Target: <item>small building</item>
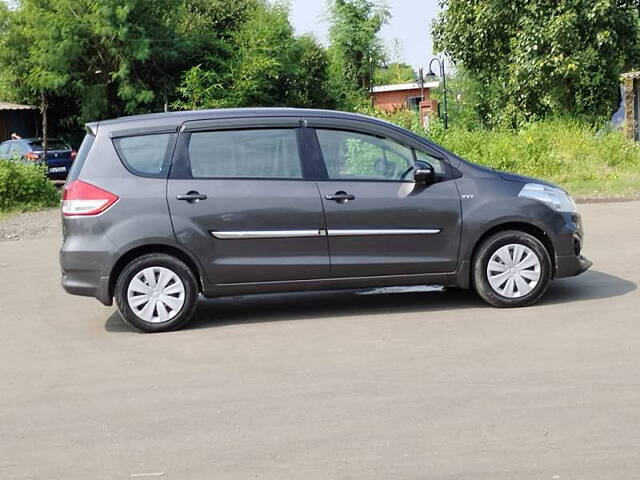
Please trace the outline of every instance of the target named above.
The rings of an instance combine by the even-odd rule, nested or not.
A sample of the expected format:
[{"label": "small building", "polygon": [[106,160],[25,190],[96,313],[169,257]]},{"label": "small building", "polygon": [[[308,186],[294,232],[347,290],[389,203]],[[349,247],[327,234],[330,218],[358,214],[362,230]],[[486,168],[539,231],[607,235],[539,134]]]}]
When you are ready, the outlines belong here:
[{"label": "small building", "polygon": [[431,89],[439,87],[439,82],[434,82],[414,83],[391,85],[374,86],[372,90],[372,102],[375,109],[389,113],[403,109],[419,110],[423,125],[428,124],[429,118],[438,114],[438,102],[431,98]]},{"label": "small building", "polygon": [[640,141],[640,71],[622,74],[623,86],[623,103],[625,115],[624,126],[624,131],[627,138],[636,141]]},{"label": "small building", "polygon": [[0,100],[0,142],[10,139],[11,134],[15,133],[24,138],[31,137],[37,137],[39,129],[39,120],[40,120],[38,107],[27,105],[18,104],[6,102]]}]

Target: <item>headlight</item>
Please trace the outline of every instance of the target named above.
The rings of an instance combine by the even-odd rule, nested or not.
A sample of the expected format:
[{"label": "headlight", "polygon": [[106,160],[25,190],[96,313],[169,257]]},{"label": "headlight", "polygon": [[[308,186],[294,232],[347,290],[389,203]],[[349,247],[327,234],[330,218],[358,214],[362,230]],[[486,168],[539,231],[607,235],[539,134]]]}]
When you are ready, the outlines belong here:
[{"label": "headlight", "polygon": [[520,198],[528,198],[542,202],[559,212],[575,213],[577,210],[576,205],[572,198],[562,189],[546,186],[541,184],[529,183],[524,186],[518,195]]}]

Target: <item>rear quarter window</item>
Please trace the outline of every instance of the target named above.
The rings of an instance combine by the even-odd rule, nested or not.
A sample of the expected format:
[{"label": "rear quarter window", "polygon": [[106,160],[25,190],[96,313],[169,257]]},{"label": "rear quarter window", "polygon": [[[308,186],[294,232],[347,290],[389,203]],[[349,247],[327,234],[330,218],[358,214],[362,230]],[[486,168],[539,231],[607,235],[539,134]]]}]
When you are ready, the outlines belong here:
[{"label": "rear quarter window", "polygon": [[175,134],[149,134],[145,135],[122,137],[113,140],[114,145],[119,157],[127,169],[137,175],[153,177],[162,177],[166,176],[170,159],[171,152],[174,142]]}]

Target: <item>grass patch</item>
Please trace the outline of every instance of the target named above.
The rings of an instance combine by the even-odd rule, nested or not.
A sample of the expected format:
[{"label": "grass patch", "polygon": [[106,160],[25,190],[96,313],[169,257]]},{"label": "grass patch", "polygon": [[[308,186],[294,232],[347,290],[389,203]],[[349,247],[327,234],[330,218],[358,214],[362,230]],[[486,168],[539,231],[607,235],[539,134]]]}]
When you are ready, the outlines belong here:
[{"label": "grass patch", "polygon": [[0,160],[0,213],[6,216],[15,213],[42,209],[59,205],[60,199],[60,194],[57,188],[51,181],[47,179],[44,166],[25,163],[20,161],[8,160]]},{"label": "grass patch", "polygon": [[439,122],[427,130],[421,126],[417,114],[404,111],[389,115],[376,115],[426,137],[469,161],[501,170],[544,179],[562,187],[574,195],[582,197],[632,197],[640,194],[640,145],[626,140],[621,132],[616,131],[600,130],[579,121],[556,119],[527,124],[518,130],[503,129],[489,130],[467,130],[454,126],[446,131]]}]

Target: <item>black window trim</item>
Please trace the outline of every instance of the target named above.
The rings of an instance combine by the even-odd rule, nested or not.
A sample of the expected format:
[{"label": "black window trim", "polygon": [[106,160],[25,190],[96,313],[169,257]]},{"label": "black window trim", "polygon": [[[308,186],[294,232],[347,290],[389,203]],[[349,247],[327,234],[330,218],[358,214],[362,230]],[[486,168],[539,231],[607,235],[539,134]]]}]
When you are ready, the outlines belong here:
[{"label": "black window trim", "polygon": [[[453,166],[451,161],[461,161],[445,150],[425,139],[391,124],[385,125],[363,119],[346,119],[333,116],[317,116],[267,115],[262,117],[237,117],[191,120],[185,121],[177,127],[178,133],[168,175],[169,179],[192,179],[188,155],[189,133],[198,131],[274,128],[296,128],[298,133],[298,145],[302,167],[304,181],[340,181],[336,179],[329,179],[315,129],[320,128],[351,131],[390,139],[414,150],[414,161],[416,149],[444,162],[446,173],[440,180],[444,181],[457,178],[461,176]],[[347,181],[411,183],[410,180],[360,179]],[[300,179],[264,177],[256,177],[260,180],[277,180],[300,181]],[[222,179],[253,179],[249,177],[218,177]]]}]

